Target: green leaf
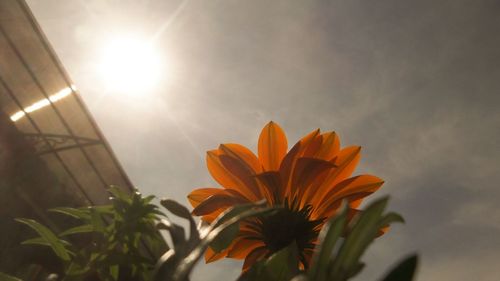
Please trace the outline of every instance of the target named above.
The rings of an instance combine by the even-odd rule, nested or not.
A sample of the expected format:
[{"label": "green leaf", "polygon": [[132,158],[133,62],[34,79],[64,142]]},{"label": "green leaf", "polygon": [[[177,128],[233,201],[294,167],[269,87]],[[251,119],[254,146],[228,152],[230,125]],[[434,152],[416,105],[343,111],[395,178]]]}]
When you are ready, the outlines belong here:
[{"label": "green leaf", "polygon": [[89,209],[81,209],[65,207],[61,207],[57,208],[53,208],[48,210],[48,211],[62,214],[75,218],[79,219],[86,220],[90,219],[90,214],[88,210]]},{"label": "green leaf", "polygon": [[122,201],[125,203],[129,205],[132,204],[132,200],[130,195],[125,192],[118,187],[116,186],[111,186],[108,190],[112,195],[115,199]]},{"label": "green leaf", "polygon": [[43,225],[35,221],[30,219],[25,219],[19,218],[15,221],[25,224],[35,230],[40,236],[42,238],[47,241],[52,249],[58,257],[65,261],[70,261],[70,256],[64,245],[52,231]]},{"label": "green leaf", "polygon": [[44,238],[40,237],[36,237],[38,238],[34,238],[26,240],[20,243],[23,245],[34,245],[51,246],[49,242],[47,242]]},{"label": "green leaf", "polygon": [[22,281],[22,280],[16,277],[0,272],[0,280],[3,281]]},{"label": "green leaf", "polygon": [[210,247],[216,252],[220,252],[227,248],[232,242],[238,234],[239,232],[239,223],[236,223],[224,229],[210,244]]},{"label": "green leaf", "polygon": [[[92,210],[93,209],[102,215],[107,214],[107,215],[111,215],[114,214],[114,210],[113,205],[102,205],[100,206],[92,206]],[[88,210],[88,207],[86,207],[85,210]]]},{"label": "green leaf", "polygon": [[397,266],[393,268],[390,272],[383,280],[384,281],[409,281],[413,280],[418,262],[418,258],[417,255],[413,255],[409,257],[400,262]]},{"label": "green leaf", "polygon": [[59,234],[60,236],[64,236],[72,234],[83,233],[93,232],[94,231],[94,227],[92,225],[88,224],[87,225],[83,225],[71,228],[66,230]]},{"label": "green leaf", "polygon": [[219,215],[212,223],[210,227],[211,231],[212,230],[219,226],[223,223],[243,213],[252,209],[264,207],[267,201],[263,200],[255,203],[237,205],[231,208],[230,208]]},{"label": "green leaf", "polygon": [[183,218],[188,220],[190,224],[190,232],[189,243],[193,244],[199,241],[199,233],[195,222],[188,209],[182,205],[175,201],[170,199],[162,199],[159,203],[169,211],[175,215]]},{"label": "green leaf", "polygon": [[169,199],[162,199],[159,203],[169,211],[175,215],[186,219],[192,219],[191,213],[189,211],[186,207],[173,200]]},{"label": "green leaf", "polygon": [[[191,251],[177,267],[173,277],[174,280],[185,280],[195,264],[200,258],[205,251],[212,242],[224,230],[232,225],[237,223],[242,220],[251,217],[268,214],[276,210],[274,207],[260,208],[255,209],[255,207],[260,207],[263,205],[255,205],[254,203],[253,208],[247,208],[246,211],[230,218],[224,221],[224,217],[232,211],[227,211],[220,215],[213,223],[209,230],[208,234],[203,238],[196,248]],[[239,208],[239,206],[233,208]]]},{"label": "green leaf", "polygon": [[344,204],[342,210],[339,214],[328,221],[323,228],[319,235],[319,248],[313,258],[311,267],[308,274],[311,280],[320,281],[327,280],[328,265],[330,261],[333,250],[339,239],[343,233],[347,222],[347,216],[348,208],[347,204]]},{"label": "green leaf", "polygon": [[83,266],[77,263],[73,262],[71,262],[69,266],[67,268],[65,272],[65,275],[70,276],[74,276],[83,275],[90,271],[91,268],[87,265],[88,266]]},{"label": "green leaf", "polygon": [[[258,261],[247,271],[242,274],[237,280],[240,281],[251,281],[255,280],[264,281],[287,281],[298,274],[299,274],[299,256],[296,242],[293,242],[288,246],[275,253],[265,260]],[[302,280],[307,280],[307,277],[304,276]]]},{"label": "green leaf", "polygon": [[176,224],[171,222],[167,219],[163,219],[157,224],[157,228],[160,229],[168,230],[172,240],[173,246],[177,252],[183,252],[183,251],[186,247],[185,231],[182,227]]},{"label": "green leaf", "polygon": [[329,276],[335,280],[343,280],[351,277],[359,271],[359,258],[378,233],[379,227],[379,221],[388,201],[388,197],[384,197],[369,205],[361,214],[347,237],[341,247],[338,254],[332,264]]},{"label": "green leaf", "polygon": [[172,278],[173,273],[175,270],[174,261],[175,263],[176,254],[174,250],[170,249],[164,253],[158,260],[153,271],[153,276],[155,276],[154,280],[171,280]]},{"label": "green leaf", "polygon": [[114,265],[109,268],[110,270],[110,274],[113,279],[114,280],[118,280],[119,268],[119,266],[118,265]]},{"label": "green leaf", "polygon": [[[50,242],[49,244],[44,238],[40,237],[36,238],[34,238],[26,240],[21,243],[23,245],[37,245],[50,246]],[[62,239],[59,239],[60,242],[65,246],[70,247],[71,245],[72,244]]]},{"label": "green leaf", "polygon": [[105,232],[106,224],[103,219],[100,212],[96,209],[92,207],[90,207],[89,210],[90,210],[91,218],[91,223],[94,231],[103,233]]},{"label": "green leaf", "polygon": [[269,276],[269,280],[278,281],[286,281],[290,280],[293,276],[297,275],[299,271],[298,266],[299,262],[297,245],[294,240],[292,244],[277,252],[267,259],[265,263],[265,271],[267,276]]},{"label": "green leaf", "polygon": [[400,215],[396,213],[392,212],[391,212],[387,214],[379,221],[379,228],[385,227],[395,222],[403,223],[405,222],[404,218]]},{"label": "green leaf", "polygon": [[156,197],[157,196],[151,195],[148,196],[144,198],[143,197],[143,202],[145,203],[149,203],[153,201]]},{"label": "green leaf", "polygon": [[257,261],[254,265],[252,265],[250,269],[240,275],[236,281],[256,281],[254,280],[263,281],[271,281],[265,279],[270,277],[265,276],[265,260],[259,260],[261,261]]}]

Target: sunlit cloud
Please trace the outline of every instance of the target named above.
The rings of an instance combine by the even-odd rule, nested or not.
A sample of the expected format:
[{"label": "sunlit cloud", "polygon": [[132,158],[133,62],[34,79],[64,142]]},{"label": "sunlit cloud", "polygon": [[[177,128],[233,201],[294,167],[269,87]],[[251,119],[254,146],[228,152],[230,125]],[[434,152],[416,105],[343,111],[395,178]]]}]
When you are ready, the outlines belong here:
[{"label": "sunlit cloud", "polygon": [[50,105],[52,103],[54,103],[68,96],[73,93],[76,89],[75,85],[71,85],[71,87],[66,87],[52,95],[47,98],[42,99],[26,107],[22,110],[18,111],[10,116],[10,119],[14,122],[18,121],[20,119],[26,115],[26,113],[30,113],[38,110]]}]

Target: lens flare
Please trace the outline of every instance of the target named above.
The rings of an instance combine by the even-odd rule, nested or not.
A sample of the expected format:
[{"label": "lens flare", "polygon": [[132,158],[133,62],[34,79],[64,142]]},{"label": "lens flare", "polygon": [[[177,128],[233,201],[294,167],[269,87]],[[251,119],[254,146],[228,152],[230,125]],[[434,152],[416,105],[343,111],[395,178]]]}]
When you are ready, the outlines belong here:
[{"label": "lens flare", "polygon": [[99,71],[107,90],[117,93],[139,95],[152,91],[158,85],[160,78],[164,77],[165,68],[162,63],[162,59],[158,52],[154,49],[153,45],[146,40],[130,36],[123,36],[109,41],[107,45],[103,48],[101,62],[99,65]]}]

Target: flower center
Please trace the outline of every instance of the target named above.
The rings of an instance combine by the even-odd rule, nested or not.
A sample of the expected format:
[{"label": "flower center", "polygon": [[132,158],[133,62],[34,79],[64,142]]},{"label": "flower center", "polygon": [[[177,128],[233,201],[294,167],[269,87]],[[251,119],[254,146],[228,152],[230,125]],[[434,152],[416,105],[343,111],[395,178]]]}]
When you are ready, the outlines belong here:
[{"label": "flower center", "polygon": [[310,219],[312,205],[307,205],[300,209],[294,202],[290,203],[286,199],[283,207],[271,215],[259,218],[254,226],[260,230],[262,240],[270,252],[270,255],[286,247],[295,241],[298,248],[299,259],[307,269],[307,261],[305,253],[305,249],[313,250],[315,246],[314,242],[318,235],[323,219],[315,220]]}]

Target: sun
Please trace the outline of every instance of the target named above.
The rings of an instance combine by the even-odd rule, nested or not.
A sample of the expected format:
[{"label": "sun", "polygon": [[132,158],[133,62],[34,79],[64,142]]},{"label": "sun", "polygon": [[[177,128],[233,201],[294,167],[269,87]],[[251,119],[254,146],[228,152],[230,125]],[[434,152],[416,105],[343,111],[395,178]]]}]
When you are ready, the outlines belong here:
[{"label": "sun", "polygon": [[155,49],[152,43],[142,38],[131,36],[121,36],[110,39],[103,47],[100,62],[98,66],[100,75],[107,90],[118,94],[140,95],[150,92],[156,88],[161,80],[165,75],[165,68],[162,62],[162,57]]}]

